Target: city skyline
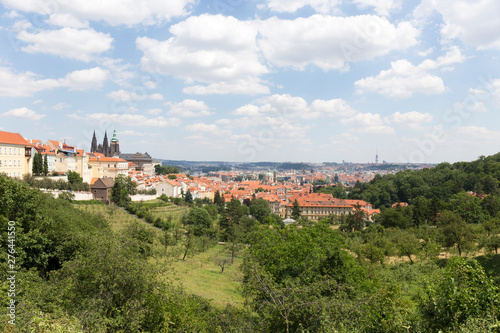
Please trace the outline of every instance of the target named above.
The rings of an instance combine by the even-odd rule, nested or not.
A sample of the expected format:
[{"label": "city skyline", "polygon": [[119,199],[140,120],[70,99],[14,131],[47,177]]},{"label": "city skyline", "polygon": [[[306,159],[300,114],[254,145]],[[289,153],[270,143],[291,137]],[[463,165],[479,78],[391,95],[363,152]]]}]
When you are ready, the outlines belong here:
[{"label": "city skyline", "polygon": [[0,130],[22,134],[27,139],[60,140],[89,151],[94,129],[99,140],[116,129],[122,152],[147,152],[159,159],[219,161],[372,162],[376,160],[399,163],[432,163],[474,160],[480,156],[498,153],[500,84],[498,61],[500,46],[500,22],[496,17],[500,4],[494,0],[472,1],[324,0],[287,1],[275,0],[216,0],[212,1],[174,0],[162,4],[147,0],[136,2],[117,0],[103,4],[96,1],[28,1],[0,0],[0,100]]}]

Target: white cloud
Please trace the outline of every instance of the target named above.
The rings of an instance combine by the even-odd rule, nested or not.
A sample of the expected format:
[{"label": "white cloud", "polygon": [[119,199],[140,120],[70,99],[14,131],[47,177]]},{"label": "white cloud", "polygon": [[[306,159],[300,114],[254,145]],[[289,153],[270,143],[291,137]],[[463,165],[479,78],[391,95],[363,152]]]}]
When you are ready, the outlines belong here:
[{"label": "white cloud", "polygon": [[201,135],[218,136],[216,137],[223,136],[227,136],[231,135],[231,131],[229,130],[223,130],[216,125],[215,124],[195,123],[196,124],[191,124],[184,127],[185,130],[196,133],[196,135]]},{"label": "white cloud", "polygon": [[107,96],[115,100],[124,102],[125,101],[140,101],[148,99],[149,100],[162,100],[164,96],[158,93],[154,94],[147,94],[143,91],[134,92],[123,90],[117,90],[119,91],[114,91],[108,94]]},{"label": "white cloud", "polygon": [[26,1],[10,0],[0,0],[3,5],[8,8],[26,12],[35,12],[43,15],[56,13],[71,15],[82,21],[92,20],[97,21],[104,21],[109,24],[114,26],[123,24],[129,26],[142,24],[143,25],[156,25],[166,22],[175,17],[184,16],[188,14],[191,7],[195,4],[195,0],[170,0],[166,1],[148,0],[110,0],[106,1],[94,0],[79,0],[48,2],[44,0],[30,0]]},{"label": "white cloud", "polygon": [[126,136],[144,136],[144,134],[142,133],[131,130],[128,130],[124,131],[118,132],[118,135],[123,136],[121,135]]},{"label": "white cloud", "polygon": [[261,37],[258,42],[265,57],[274,64],[281,67],[291,67],[302,70],[308,65],[314,65],[325,71],[335,69],[345,70],[349,62],[365,60],[384,55],[395,50],[402,50],[417,44],[417,38],[420,32],[408,22],[404,22],[394,25],[385,18],[372,15],[367,15],[344,17],[314,15],[306,18],[299,18],[292,20],[284,20],[274,17],[261,22],[259,29]]},{"label": "white cloud", "polygon": [[61,86],[68,87],[69,90],[87,90],[101,87],[103,83],[107,79],[109,75],[109,71],[101,69],[99,66],[94,68],[76,71],[67,74],[64,79],[59,79]]},{"label": "white cloud", "polygon": [[126,126],[153,127],[158,127],[177,126],[180,124],[180,120],[177,118],[167,118],[161,117],[149,118],[143,115],[127,114],[116,114],[100,113],[96,113],[85,115],[80,115],[75,113],[67,116],[71,118],[77,120],[82,120],[94,123],[99,122],[119,123],[120,124]]},{"label": "white cloud", "polygon": [[358,6],[360,8],[373,7],[376,13],[383,16],[389,16],[392,11],[396,10],[401,8],[401,0],[353,0]]},{"label": "white cloud", "polygon": [[37,114],[36,112],[25,107],[21,107],[21,108],[12,109],[8,111],[3,113],[2,116],[9,117],[19,118],[31,120],[39,120],[46,116],[42,114]]},{"label": "white cloud", "polygon": [[17,34],[18,39],[29,44],[21,48],[24,51],[30,53],[44,53],[82,61],[89,62],[93,57],[111,49],[113,40],[109,34],[98,32],[92,29],[86,29],[80,30],[72,28],[63,28],[59,30],[42,30],[37,33],[31,33],[27,31],[22,31]]},{"label": "white cloud", "polygon": [[433,119],[432,115],[428,113],[422,113],[415,111],[411,111],[405,113],[397,112],[393,113],[389,118],[392,123],[400,124],[407,127],[415,129],[421,129],[421,123],[430,123]]},{"label": "white cloud", "polygon": [[341,119],[340,122],[344,125],[354,127],[361,133],[376,134],[393,134],[394,130],[390,127],[385,125],[380,115],[379,114],[365,113],[359,113],[349,118]]},{"label": "white cloud", "polygon": [[311,110],[327,114],[332,117],[348,117],[353,115],[357,112],[347,104],[348,103],[341,99],[334,99],[330,100],[316,100],[311,103]]},{"label": "white cloud", "polygon": [[478,1],[460,0],[423,0],[419,6],[415,9],[414,13],[415,19],[423,19],[430,16],[435,11],[442,15],[443,25],[441,31],[441,35],[444,42],[448,42],[453,40],[458,39],[469,45],[473,46],[479,49],[500,49],[500,36],[497,31],[500,31],[500,20],[498,20],[498,14],[500,11],[500,2],[496,0],[482,0]]},{"label": "white cloud", "polygon": [[64,102],[60,102],[62,103],[59,103],[51,107],[54,110],[59,111],[64,109],[67,108],[71,107],[72,106]]},{"label": "white cloud", "polygon": [[336,7],[342,2],[339,0],[268,0],[266,6],[269,10],[282,13],[284,12],[288,12],[292,13],[298,10],[307,6],[313,8],[316,12],[323,13],[328,13],[336,10]]},{"label": "white cloud", "polygon": [[211,112],[209,107],[202,101],[195,100],[191,99],[186,99],[181,102],[177,103],[165,103],[170,106],[170,111],[167,113],[172,116],[183,117],[195,117],[206,116],[214,114],[214,112]]},{"label": "white cloud", "polygon": [[232,93],[254,94],[262,91],[269,92],[260,82],[259,76],[268,72],[267,67],[260,63],[258,51],[256,44],[257,30],[253,22],[240,21],[233,17],[227,17],[220,15],[204,15],[192,17],[170,27],[170,32],[174,36],[165,41],[160,41],[146,37],[137,38],[136,45],[144,53],[141,62],[143,71],[151,71],[169,75],[182,79],[187,83],[202,82],[209,86],[197,86],[185,88],[183,92],[199,94]]},{"label": "white cloud", "polygon": [[73,28],[79,29],[82,28],[88,28],[89,26],[89,22],[87,21],[82,21],[70,14],[66,13],[55,13],[50,15],[49,19],[47,21],[48,24],[55,26]]},{"label": "white cloud", "polygon": [[40,91],[55,88],[59,86],[59,82],[54,79],[39,79],[39,76],[32,72],[14,73],[10,68],[0,67],[0,97],[26,97],[31,96]]},{"label": "white cloud", "polygon": [[153,115],[157,115],[161,114],[162,110],[158,108],[153,108],[155,109],[151,109],[147,111],[147,114]]},{"label": "white cloud", "polygon": [[258,82],[260,80],[252,79],[246,80],[237,80],[233,82],[227,83],[213,83],[205,86],[201,85],[190,86],[183,88],[182,92],[186,94],[208,95],[219,94],[232,94],[249,95],[270,94],[270,89],[266,86]]},{"label": "white cloud", "polygon": [[427,59],[417,66],[413,65],[406,59],[391,62],[391,68],[387,70],[383,70],[376,76],[372,76],[354,82],[358,93],[363,93],[371,91],[393,98],[406,98],[411,97],[414,93],[435,94],[439,94],[445,92],[445,86],[443,80],[439,77],[428,72],[428,71],[433,70],[456,63],[464,62],[465,58],[457,47],[452,47],[445,55],[440,57],[436,60]]}]

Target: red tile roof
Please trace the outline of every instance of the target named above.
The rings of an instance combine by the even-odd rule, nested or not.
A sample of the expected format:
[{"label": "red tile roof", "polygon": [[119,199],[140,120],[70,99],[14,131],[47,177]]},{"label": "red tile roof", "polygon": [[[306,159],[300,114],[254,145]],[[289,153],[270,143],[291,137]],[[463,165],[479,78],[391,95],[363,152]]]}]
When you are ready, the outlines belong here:
[{"label": "red tile roof", "polygon": [[0,143],[11,144],[29,146],[33,146],[29,142],[22,137],[19,133],[15,133],[7,132],[0,131]]}]

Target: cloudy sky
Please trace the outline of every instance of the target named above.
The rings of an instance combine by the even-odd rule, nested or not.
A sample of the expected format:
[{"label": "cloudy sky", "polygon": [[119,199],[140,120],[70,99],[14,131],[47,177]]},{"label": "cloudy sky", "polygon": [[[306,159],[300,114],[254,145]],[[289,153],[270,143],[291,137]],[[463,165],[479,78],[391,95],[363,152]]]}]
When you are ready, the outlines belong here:
[{"label": "cloudy sky", "polygon": [[122,152],[150,152],[154,157],[168,159],[246,161],[374,162],[377,149],[380,161],[399,162],[434,162],[471,160],[500,151],[500,19],[500,1],[491,0],[108,0],[0,0],[0,130],[21,133],[26,139],[63,140],[88,150],[94,129],[100,143],[106,129],[109,137],[116,128]]}]

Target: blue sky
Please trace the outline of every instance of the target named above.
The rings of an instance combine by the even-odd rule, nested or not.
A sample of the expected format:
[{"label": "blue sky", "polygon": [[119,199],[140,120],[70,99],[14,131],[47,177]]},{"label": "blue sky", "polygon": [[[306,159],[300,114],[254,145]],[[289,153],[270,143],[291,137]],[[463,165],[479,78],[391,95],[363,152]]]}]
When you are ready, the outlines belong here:
[{"label": "blue sky", "polygon": [[500,2],[493,0],[408,0],[198,0],[111,0],[103,2],[95,0],[0,0],[0,130],[20,133],[28,139],[64,140],[88,151],[94,129],[100,143],[106,130],[109,137],[116,128],[122,152],[145,152],[162,159],[245,161],[373,162],[378,149],[380,162],[449,162],[473,160],[479,156],[498,153],[500,145],[500,68],[498,64],[500,47]]}]

